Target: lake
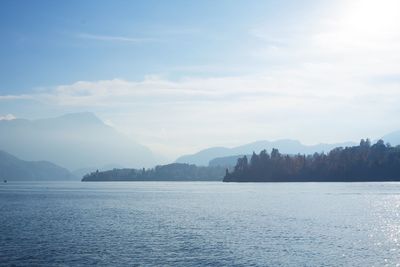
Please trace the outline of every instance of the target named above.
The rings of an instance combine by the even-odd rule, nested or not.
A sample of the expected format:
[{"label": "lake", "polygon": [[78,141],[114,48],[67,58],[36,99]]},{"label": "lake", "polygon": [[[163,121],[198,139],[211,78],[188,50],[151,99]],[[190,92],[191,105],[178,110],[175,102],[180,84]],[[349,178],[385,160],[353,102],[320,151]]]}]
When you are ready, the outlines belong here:
[{"label": "lake", "polygon": [[191,182],[122,182],[88,183],[75,182],[61,183],[15,183],[0,184],[0,265],[30,266],[34,265],[113,266],[394,266],[400,266],[400,183],[251,183]]}]

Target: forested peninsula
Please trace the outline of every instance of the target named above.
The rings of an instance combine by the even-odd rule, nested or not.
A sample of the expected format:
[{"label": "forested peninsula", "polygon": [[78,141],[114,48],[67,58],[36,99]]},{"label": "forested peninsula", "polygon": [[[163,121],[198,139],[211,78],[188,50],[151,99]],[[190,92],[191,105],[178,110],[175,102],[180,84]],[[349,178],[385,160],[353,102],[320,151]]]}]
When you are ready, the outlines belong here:
[{"label": "forested peninsula", "polygon": [[238,159],[237,163],[232,172],[227,171],[223,181],[226,182],[354,182],[387,181],[400,181],[400,146],[393,147],[389,144],[385,144],[383,140],[378,141],[372,145],[369,139],[362,139],[359,145],[345,148],[339,147],[332,150],[328,153],[316,153],[312,155],[288,155],[282,154],[276,149],[272,149],[270,155],[265,149],[258,154],[253,153],[249,161],[246,156]]},{"label": "forested peninsula", "polygon": [[93,172],[84,176],[82,181],[221,181],[225,174],[225,168],[216,166],[217,167],[200,167],[192,164],[172,163],[174,164],[161,165],[151,169],[113,169],[113,170],[98,172],[100,171]]}]

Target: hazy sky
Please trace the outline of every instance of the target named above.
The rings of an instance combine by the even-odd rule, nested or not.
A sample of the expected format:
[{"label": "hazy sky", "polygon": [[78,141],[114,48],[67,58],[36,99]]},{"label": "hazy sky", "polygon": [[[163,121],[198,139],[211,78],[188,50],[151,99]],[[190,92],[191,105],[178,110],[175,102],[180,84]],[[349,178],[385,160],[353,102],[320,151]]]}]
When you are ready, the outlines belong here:
[{"label": "hazy sky", "polygon": [[377,138],[388,132],[400,129],[400,1],[393,0],[327,1],[73,1],[13,1],[0,2],[0,119],[50,117],[71,112],[92,111],[109,124],[157,152],[170,158],[214,145],[231,146],[262,139],[294,138],[307,143],[330,142],[358,140],[363,137]]}]

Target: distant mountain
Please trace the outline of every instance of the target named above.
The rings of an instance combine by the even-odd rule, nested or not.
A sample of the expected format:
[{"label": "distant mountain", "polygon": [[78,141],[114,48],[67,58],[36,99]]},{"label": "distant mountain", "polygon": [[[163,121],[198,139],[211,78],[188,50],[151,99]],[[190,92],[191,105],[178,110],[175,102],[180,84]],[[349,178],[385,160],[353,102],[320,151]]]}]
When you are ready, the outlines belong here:
[{"label": "distant mountain", "polygon": [[[234,155],[237,153],[232,149],[234,148],[218,147],[213,147],[211,148],[205,149],[198,152],[194,154],[188,155],[184,155],[178,158],[175,162],[177,163],[181,163],[194,164],[200,166],[208,166],[210,160],[211,160],[218,157]],[[243,153],[239,153],[237,154],[241,154]]]},{"label": "distant mountain", "polygon": [[223,166],[228,167],[235,166],[237,162],[238,159],[243,157],[246,156],[249,158],[251,157],[251,154],[246,154],[248,155],[239,155],[223,157],[218,157],[213,159],[209,161],[209,166]]},{"label": "distant mountain", "polygon": [[215,147],[202,150],[194,154],[182,156],[175,161],[181,163],[195,164],[201,166],[206,166],[210,163],[214,166],[220,165],[221,166],[231,166],[236,164],[236,159],[240,156],[251,154],[253,152],[259,153],[261,150],[265,149],[269,151],[276,147],[281,153],[290,154],[295,154],[299,153],[304,154],[311,154],[317,152],[327,152],[336,147],[343,147],[355,145],[356,144],[352,142],[329,144],[305,145],[296,140],[282,139],[283,140],[271,141],[259,141],[232,148],[220,147]]},{"label": "distant mountain", "polygon": [[66,167],[71,170],[86,168],[90,166],[118,165],[126,167],[137,167],[137,168],[154,166],[156,162],[153,155],[149,149],[135,142],[104,123],[93,114],[87,112],[81,113],[68,114],[60,117],[30,121],[25,119],[5,120],[0,121],[0,148],[1,148],[21,158],[29,160],[47,160]]},{"label": "distant mountain", "polygon": [[12,155],[4,151],[0,151],[0,180],[18,181],[22,181],[33,180],[37,181],[42,180],[55,181],[66,180],[70,180],[77,179],[66,169],[61,167],[50,162],[44,161],[26,161],[19,159]]},{"label": "distant mountain", "polygon": [[400,131],[397,131],[387,134],[381,138],[383,140],[388,143],[389,143],[393,146],[395,146],[400,145]]}]

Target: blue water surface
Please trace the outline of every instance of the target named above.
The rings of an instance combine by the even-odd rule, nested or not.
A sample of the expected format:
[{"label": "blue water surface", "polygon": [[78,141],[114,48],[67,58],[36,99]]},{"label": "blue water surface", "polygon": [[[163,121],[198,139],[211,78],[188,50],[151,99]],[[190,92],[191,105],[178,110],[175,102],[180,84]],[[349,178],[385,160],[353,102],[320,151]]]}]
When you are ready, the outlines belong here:
[{"label": "blue water surface", "polygon": [[125,182],[83,183],[79,182],[57,183],[10,182],[0,185],[0,266],[85,266],[89,265],[108,266],[400,266],[400,183],[240,183],[202,182]]}]

